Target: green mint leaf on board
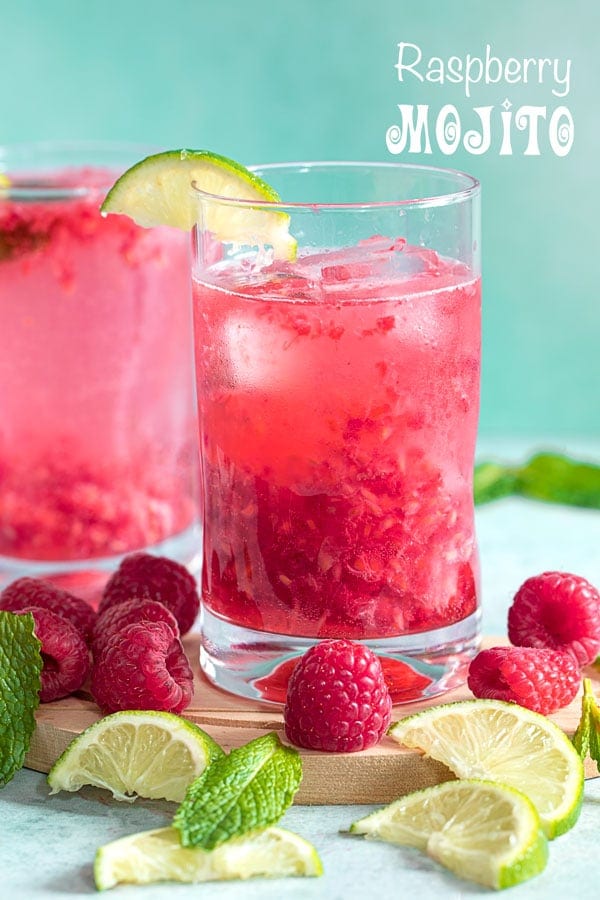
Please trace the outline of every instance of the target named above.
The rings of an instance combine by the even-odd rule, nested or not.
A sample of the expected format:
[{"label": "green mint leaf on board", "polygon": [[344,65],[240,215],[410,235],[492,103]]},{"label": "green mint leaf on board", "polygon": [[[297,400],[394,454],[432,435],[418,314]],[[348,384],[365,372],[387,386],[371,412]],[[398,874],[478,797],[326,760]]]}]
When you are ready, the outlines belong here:
[{"label": "green mint leaf on board", "polygon": [[182,845],[186,847],[199,846],[209,851],[231,838],[276,823],[292,802],[302,777],[301,758],[295,749],[282,745],[276,733],[272,732],[231,751],[227,756],[215,760],[189,787],[185,798],[175,814],[173,824],[179,831]]},{"label": "green mint leaf on board", "polygon": [[42,665],[40,643],[34,635],[34,620],[31,614],[18,615],[5,611],[0,611],[0,786],[6,785],[23,765],[35,726],[35,711],[38,707]]},{"label": "green mint leaf on board", "polygon": [[589,755],[600,767],[600,709],[593,693],[589,679],[585,679],[588,681],[589,705]]},{"label": "green mint leaf on board", "polygon": [[593,698],[590,679],[584,677],[583,682],[582,710],[580,721],[572,738],[572,742],[580,757],[583,761],[587,757],[590,745],[590,709]]},{"label": "green mint leaf on board", "polygon": [[589,753],[590,757],[594,760],[600,769],[600,713],[596,704],[594,704],[594,710],[590,718],[590,732]]},{"label": "green mint leaf on board", "polygon": [[548,452],[535,454],[522,466],[512,467],[490,462],[481,462],[474,469],[474,496],[476,505],[511,495],[516,495],[547,502],[597,509],[600,509],[600,465],[576,460],[567,456]]},{"label": "green mint leaf on board", "polygon": [[593,692],[590,678],[583,678],[582,715],[578,726],[573,736],[572,741],[581,758],[584,760],[588,754],[600,767],[600,709]]}]

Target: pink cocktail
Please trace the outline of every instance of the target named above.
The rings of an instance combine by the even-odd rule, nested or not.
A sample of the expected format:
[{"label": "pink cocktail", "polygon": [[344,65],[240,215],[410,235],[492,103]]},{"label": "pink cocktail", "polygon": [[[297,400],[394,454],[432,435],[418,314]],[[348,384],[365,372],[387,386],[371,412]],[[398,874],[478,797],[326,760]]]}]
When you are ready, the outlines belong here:
[{"label": "pink cocktail", "polygon": [[[7,580],[20,574],[67,572],[86,561],[108,569],[120,555],[137,549],[167,545],[171,554],[189,562],[197,513],[195,448],[196,431],[192,376],[191,319],[189,304],[189,262],[185,235],[170,229],[143,230],[124,217],[102,218],[98,210],[108,188],[127,165],[120,148],[97,164],[91,161],[99,148],[92,148],[89,161],[79,162],[83,149],[75,146],[68,162],[61,147],[49,163],[44,157],[48,148],[43,146],[13,167],[9,156],[1,160],[9,182],[0,182],[0,571]],[[140,155],[139,147],[129,151],[133,160]]]},{"label": "pink cocktail", "polygon": [[[306,240],[293,261],[272,260],[263,250],[260,262],[245,250],[216,252],[213,240],[203,236],[194,282],[196,359],[204,502],[203,665],[216,682],[237,692],[273,697],[268,673],[316,639],[342,637],[366,641],[384,656],[405,663],[408,680],[418,672],[424,692],[437,693],[456,681],[477,644],[479,577],[473,517],[472,474],[479,397],[481,284],[470,226],[465,256],[442,243],[438,248],[413,242],[415,214],[429,207],[399,203],[364,215],[344,247],[344,210],[336,207],[336,228],[324,228],[339,244],[329,248],[314,238]],[[289,203],[290,231],[322,237],[323,220],[333,216],[331,205],[301,214]],[[477,197],[477,184],[466,178],[465,198],[451,200],[465,223],[468,205]],[[404,167],[381,167],[378,177],[400,176]],[[279,172],[260,173],[271,181]]]}]

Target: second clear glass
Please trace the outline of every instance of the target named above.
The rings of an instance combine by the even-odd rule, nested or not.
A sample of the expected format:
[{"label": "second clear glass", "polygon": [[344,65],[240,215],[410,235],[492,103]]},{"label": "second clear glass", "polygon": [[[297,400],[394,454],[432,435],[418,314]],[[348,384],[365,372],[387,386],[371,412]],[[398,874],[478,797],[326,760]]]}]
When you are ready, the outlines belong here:
[{"label": "second clear glass", "polygon": [[150,151],[144,147],[103,143],[49,143],[17,145],[0,149],[0,254],[0,585],[23,575],[47,576],[77,593],[93,596],[124,554],[149,549],[198,568],[197,437],[193,377],[188,237],[170,228],[142,229],[124,216],[101,217],[99,207],[109,187],[125,169]]}]

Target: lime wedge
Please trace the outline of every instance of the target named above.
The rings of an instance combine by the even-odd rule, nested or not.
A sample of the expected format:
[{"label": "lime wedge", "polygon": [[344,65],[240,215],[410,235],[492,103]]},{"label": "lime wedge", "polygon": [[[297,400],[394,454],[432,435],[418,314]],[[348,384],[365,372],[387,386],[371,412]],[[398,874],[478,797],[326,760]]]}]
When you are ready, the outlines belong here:
[{"label": "lime wedge", "polygon": [[545,867],[548,854],[547,840],[541,828],[538,814],[530,800],[520,792],[498,783],[473,780],[447,782],[406,796],[353,824],[350,830],[355,833],[401,845],[417,848],[459,876],[485,886],[497,889],[516,885],[540,873]]},{"label": "lime wedge", "polygon": [[178,831],[170,827],[136,834],[119,839],[100,848],[94,861],[94,879],[99,891],[122,883],[145,884],[162,881],[193,883],[219,880],[246,879],[255,876],[277,877],[292,876],[317,876],[322,874],[322,865],[316,849],[308,842],[292,832],[273,826],[228,841],[209,851],[198,848],[185,848],[180,845]]},{"label": "lime wedge", "polygon": [[516,704],[493,700],[473,700],[440,705],[400,720],[389,728],[391,738],[408,747],[422,750],[425,754],[445,764],[459,778],[477,778],[493,780],[510,786],[525,793],[537,808],[544,831],[551,839],[570,829],[575,823],[581,810],[584,776],[582,762],[571,742],[561,729],[548,719]]},{"label": "lime wedge", "polygon": [[246,245],[271,246],[276,257],[288,259],[295,257],[296,241],[289,233],[289,215],[280,209],[258,208],[251,201],[277,203],[280,197],[268,184],[237,162],[205,150],[172,150],[149,156],[126,171],[114,184],[101,207],[102,212],[124,214],[143,227],[166,225],[189,231],[199,218],[199,202],[194,196],[193,186],[209,194],[243,202],[238,204],[210,203],[204,209],[204,227],[222,241]]},{"label": "lime wedge", "polygon": [[86,784],[110,790],[115,799],[132,801],[139,797],[181,802],[191,781],[203,772],[210,762],[224,754],[212,738],[196,725],[172,713],[156,711],[121,711],[99,720],[75,738],[58,759],[47,776],[52,794],[61,790],[76,791]]}]

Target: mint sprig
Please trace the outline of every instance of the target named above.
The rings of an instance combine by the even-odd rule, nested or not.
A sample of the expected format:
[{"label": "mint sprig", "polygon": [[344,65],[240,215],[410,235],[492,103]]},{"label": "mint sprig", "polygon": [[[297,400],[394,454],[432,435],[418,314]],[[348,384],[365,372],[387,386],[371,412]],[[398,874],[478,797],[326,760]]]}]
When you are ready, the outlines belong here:
[{"label": "mint sprig", "polygon": [[0,230],[0,262],[11,260],[18,257],[35,252],[42,247],[48,242],[50,236],[48,232],[36,232],[28,223],[20,223],[9,230]]},{"label": "mint sprig", "polygon": [[42,661],[40,650],[40,643],[34,634],[34,620],[31,614],[17,615],[7,611],[0,611],[0,786],[6,785],[23,765],[35,726],[35,711],[38,707]]},{"label": "mint sprig", "polygon": [[596,509],[600,509],[600,466],[590,462],[579,461],[567,456],[544,451],[533,456],[521,466],[509,466],[491,462],[482,462],[476,465],[474,472],[474,498],[476,504],[483,504],[503,497],[515,495],[546,502]]},{"label": "mint sprig", "polygon": [[596,701],[589,678],[583,678],[582,717],[572,738],[573,743],[582,760],[589,755],[600,767],[600,709]]},{"label": "mint sprig", "polygon": [[302,763],[297,751],[282,744],[276,733],[272,732],[232,751],[226,756],[215,760],[189,787],[184,800],[174,815],[173,824],[179,832],[182,845],[186,847],[201,847],[208,851],[235,836],[240,836],[252,830],[269,826],[278,821],[292,802],[302,777]]}]

